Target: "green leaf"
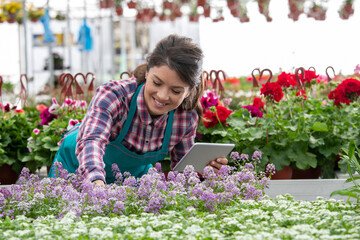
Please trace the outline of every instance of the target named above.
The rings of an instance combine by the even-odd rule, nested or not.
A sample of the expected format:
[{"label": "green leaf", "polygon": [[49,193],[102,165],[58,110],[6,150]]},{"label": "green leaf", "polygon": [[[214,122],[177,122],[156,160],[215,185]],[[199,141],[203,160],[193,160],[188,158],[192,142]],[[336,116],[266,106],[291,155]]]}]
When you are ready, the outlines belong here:
[{"label": "green leaf", "polygon": [[351,191],[350,191],[346,189],[342,190],[337,190],[331,193],[330,196],[331,197],[335,195],[339,195],[352,197],[358,199],[360,199],[360,197]]},{"label": "green leaf", "polygon": [[327,124],[325,123],[319,122],[315,122],[312,127],[311,129],[318,132],[327,132],[328,130]]}]

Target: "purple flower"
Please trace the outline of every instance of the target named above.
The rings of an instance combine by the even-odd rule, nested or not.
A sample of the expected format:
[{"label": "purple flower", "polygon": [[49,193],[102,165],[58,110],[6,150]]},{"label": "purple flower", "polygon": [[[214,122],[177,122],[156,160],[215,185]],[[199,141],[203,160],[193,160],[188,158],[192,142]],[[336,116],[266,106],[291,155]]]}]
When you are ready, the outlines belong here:
[{"label": "purple flower", "polygon": [[271,164],[267,164],[265,171],[265,173],[269,175],[270,176],[276,173],[275,166],[273,163],[269,163]]},{"label": "purple flower", "polygon": [[255,163],[257,163],[255,162],[260,163],[262,158],[262,153],[259,151],[255,151],[252,156],[252,159]]},{"label": "purple flower", "polygon": [[40,124],[41,125],[48,125],[53,119],[57,118],[57,115],[53,114],[49,112],[49,108],[44,109],[41,113],[40,116],[40,117],[42,120]]},{"label": "purple flower", "polygon": [[251,114],[252,117],[256,117],[263,118],[263,113],[259,110],[260,109],[252,105],[248,105],[241,107],[244,108],[248,110]]}]

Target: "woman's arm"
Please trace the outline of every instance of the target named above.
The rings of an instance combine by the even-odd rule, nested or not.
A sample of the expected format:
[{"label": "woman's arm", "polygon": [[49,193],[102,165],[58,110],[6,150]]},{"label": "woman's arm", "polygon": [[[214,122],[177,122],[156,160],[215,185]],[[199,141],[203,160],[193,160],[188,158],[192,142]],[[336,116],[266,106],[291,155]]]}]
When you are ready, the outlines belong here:
[{"label": "woman's arm", "polygon": [[77,137],[77,144],[76,153],[79,163],[79,173],[91,181],[100,180],[105,182],[105,177],[106,175],[104,170],[105,166],[103,159],[105,152],[106,145],[108,144],[111,134],[111,129],[114,123],[114,119],[118,119],[118,116],[123,116],[124,112],[127,111],[126,103],[123,102],[118,92],[114,92],[114,83],[108,83],[98,88],[96,93],[89,106],[88,110],[79,130],[79,133]]}]

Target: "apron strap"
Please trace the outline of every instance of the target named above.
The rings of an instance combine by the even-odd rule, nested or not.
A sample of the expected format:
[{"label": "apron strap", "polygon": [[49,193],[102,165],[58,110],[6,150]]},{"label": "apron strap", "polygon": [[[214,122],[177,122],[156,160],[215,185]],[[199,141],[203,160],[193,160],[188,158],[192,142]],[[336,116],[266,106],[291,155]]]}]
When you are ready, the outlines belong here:
[{"label": "apron strap", "polygon": [[123,128],[120,133],[116,141],[121,143],[123,140],[129,129],[136,111],[137,107],[136,100],[137,102],[137,97],[144,83],[140,85],[139,85],[136,91],[131,100],[129,112],[126,120],[124,124]]},{"label": "apron strap", "polygon": [[167,124],[165,132],[163,143],[161,150],[163,151],[167,151],[169,144],[171,136],[172,131],[173,119],[174,114],[174,110],[173,110],[169,112],[169,114]]}]

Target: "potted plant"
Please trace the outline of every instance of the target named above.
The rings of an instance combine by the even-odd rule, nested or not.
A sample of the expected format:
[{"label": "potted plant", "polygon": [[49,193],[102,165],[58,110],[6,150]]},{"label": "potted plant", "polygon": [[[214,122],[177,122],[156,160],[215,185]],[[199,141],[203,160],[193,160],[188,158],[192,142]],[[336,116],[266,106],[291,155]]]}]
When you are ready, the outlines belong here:
[{"label": "potted plant", "polygon": [[326,19],[326,13],[327,9],[325,6],[325,2],[326,4],[327,0],[317,1],[312,0],[312,4],[308,11],[307,16],[307,17],[322,21]]},{"label": "potted plant", "polygon": [[9,23],[15,23],[17,14],[19,13],[22,8],[22,3],[16,2],[11,2],[9,3],[5,3],[3,6],[3,11],[6,15],[7,21]]},{"label": "potted plant", "polygon": [[137,3],[135,1],[131,0],[128,2],[127,1],[127,5],[129,9],[136,9],[137,5]]},{"label": "potted plant", "polygon": [[288,15],[289,18],[293,19],[293,21],[297,21],[299,17],[303,12],[304,14],[304,4],[305,0],[289,0],[289,7],[290,13]]},{"label": "potted plant", "polygon": [[[305,77],[299,77],[299,81],[304,80],[303,88],[299,91],[295,74],[285,73],[280,74],[277,81],[263,84],[261,88],[261,98],[254,98],[252,104],[237,103],[225,104],[225,99],[208,97],[215,95],[208,94],[202,102],[205,110],[203,123],[199,124],[197,141],[210,142],[232,142],[236,144],[235,151],[242,152],[248,154],[257,150],[263,152],[263,159],[259,167],[265,168],[268,163],[274,163],[277,171],[289,166],[297,170],[321,169],[322,178],[333,178],[335,174],[335,169],[339,152],[351,139],[356,139],[359,146],[360,126],[352,123],[360,122],[359,108],[360,80],[346,80],[328,95],[318,99],[308,93],[318,92],[322,89],[328,89],[323,82],[318,82],[311,71],[305,71]],[[209,112],[209,105],[217,107]],[[226,114],[228,110],[232,110],[231,114]],[[221,108],[217,106],[224,106],[227,110]],[[224,91],[229,95],[229,91]]]},{"label": "potted plant", "polygon": [[122,16],[123,14],[123,8],[122,4],[123,0],[115,0],[115,11],[118,16]]},{"label": "potted plant", "polygon": [[114,0],[100,0],[99,4],[100,8],[110,8],[114,6]]},{"label": "potted plant", "polygon": [[259,9],[259,12],[265,16],[267,21],[267,22],[271,22],[272,20],[272,19],[269,14],[269,6],[270,0],[257,0]]},{"label": "potted plant", "polygon": [[27,148],[27,139],[30,134],[33,127],[33,123],[27,119],[24,110],[20,109],[16,109],[16,106],[10,107],[10,104],[6,104],[0,108],[0,156],[0,180],[1,184],[12,184],[16,182],[17,178],[21,171],[23,167],[28,167],[33,173],[36,169],[36,162],[31,160],[29,161],[23,160],[23,157],[30,153]]},{"label": "potted plant", "polygon": [[353,4],[354,0],[345,0],[341,7],[339,11],[339,15],[341,19],[345,19],[344,20],[349,18],[350,16],[354,14]]},{"label": "potted plant", "polygon": [[32,6],[30,6],[30,8],[28,10],[28,16],[29,20],[33,22],[37,22],[45,13],[44,9],[36,9]]}]

